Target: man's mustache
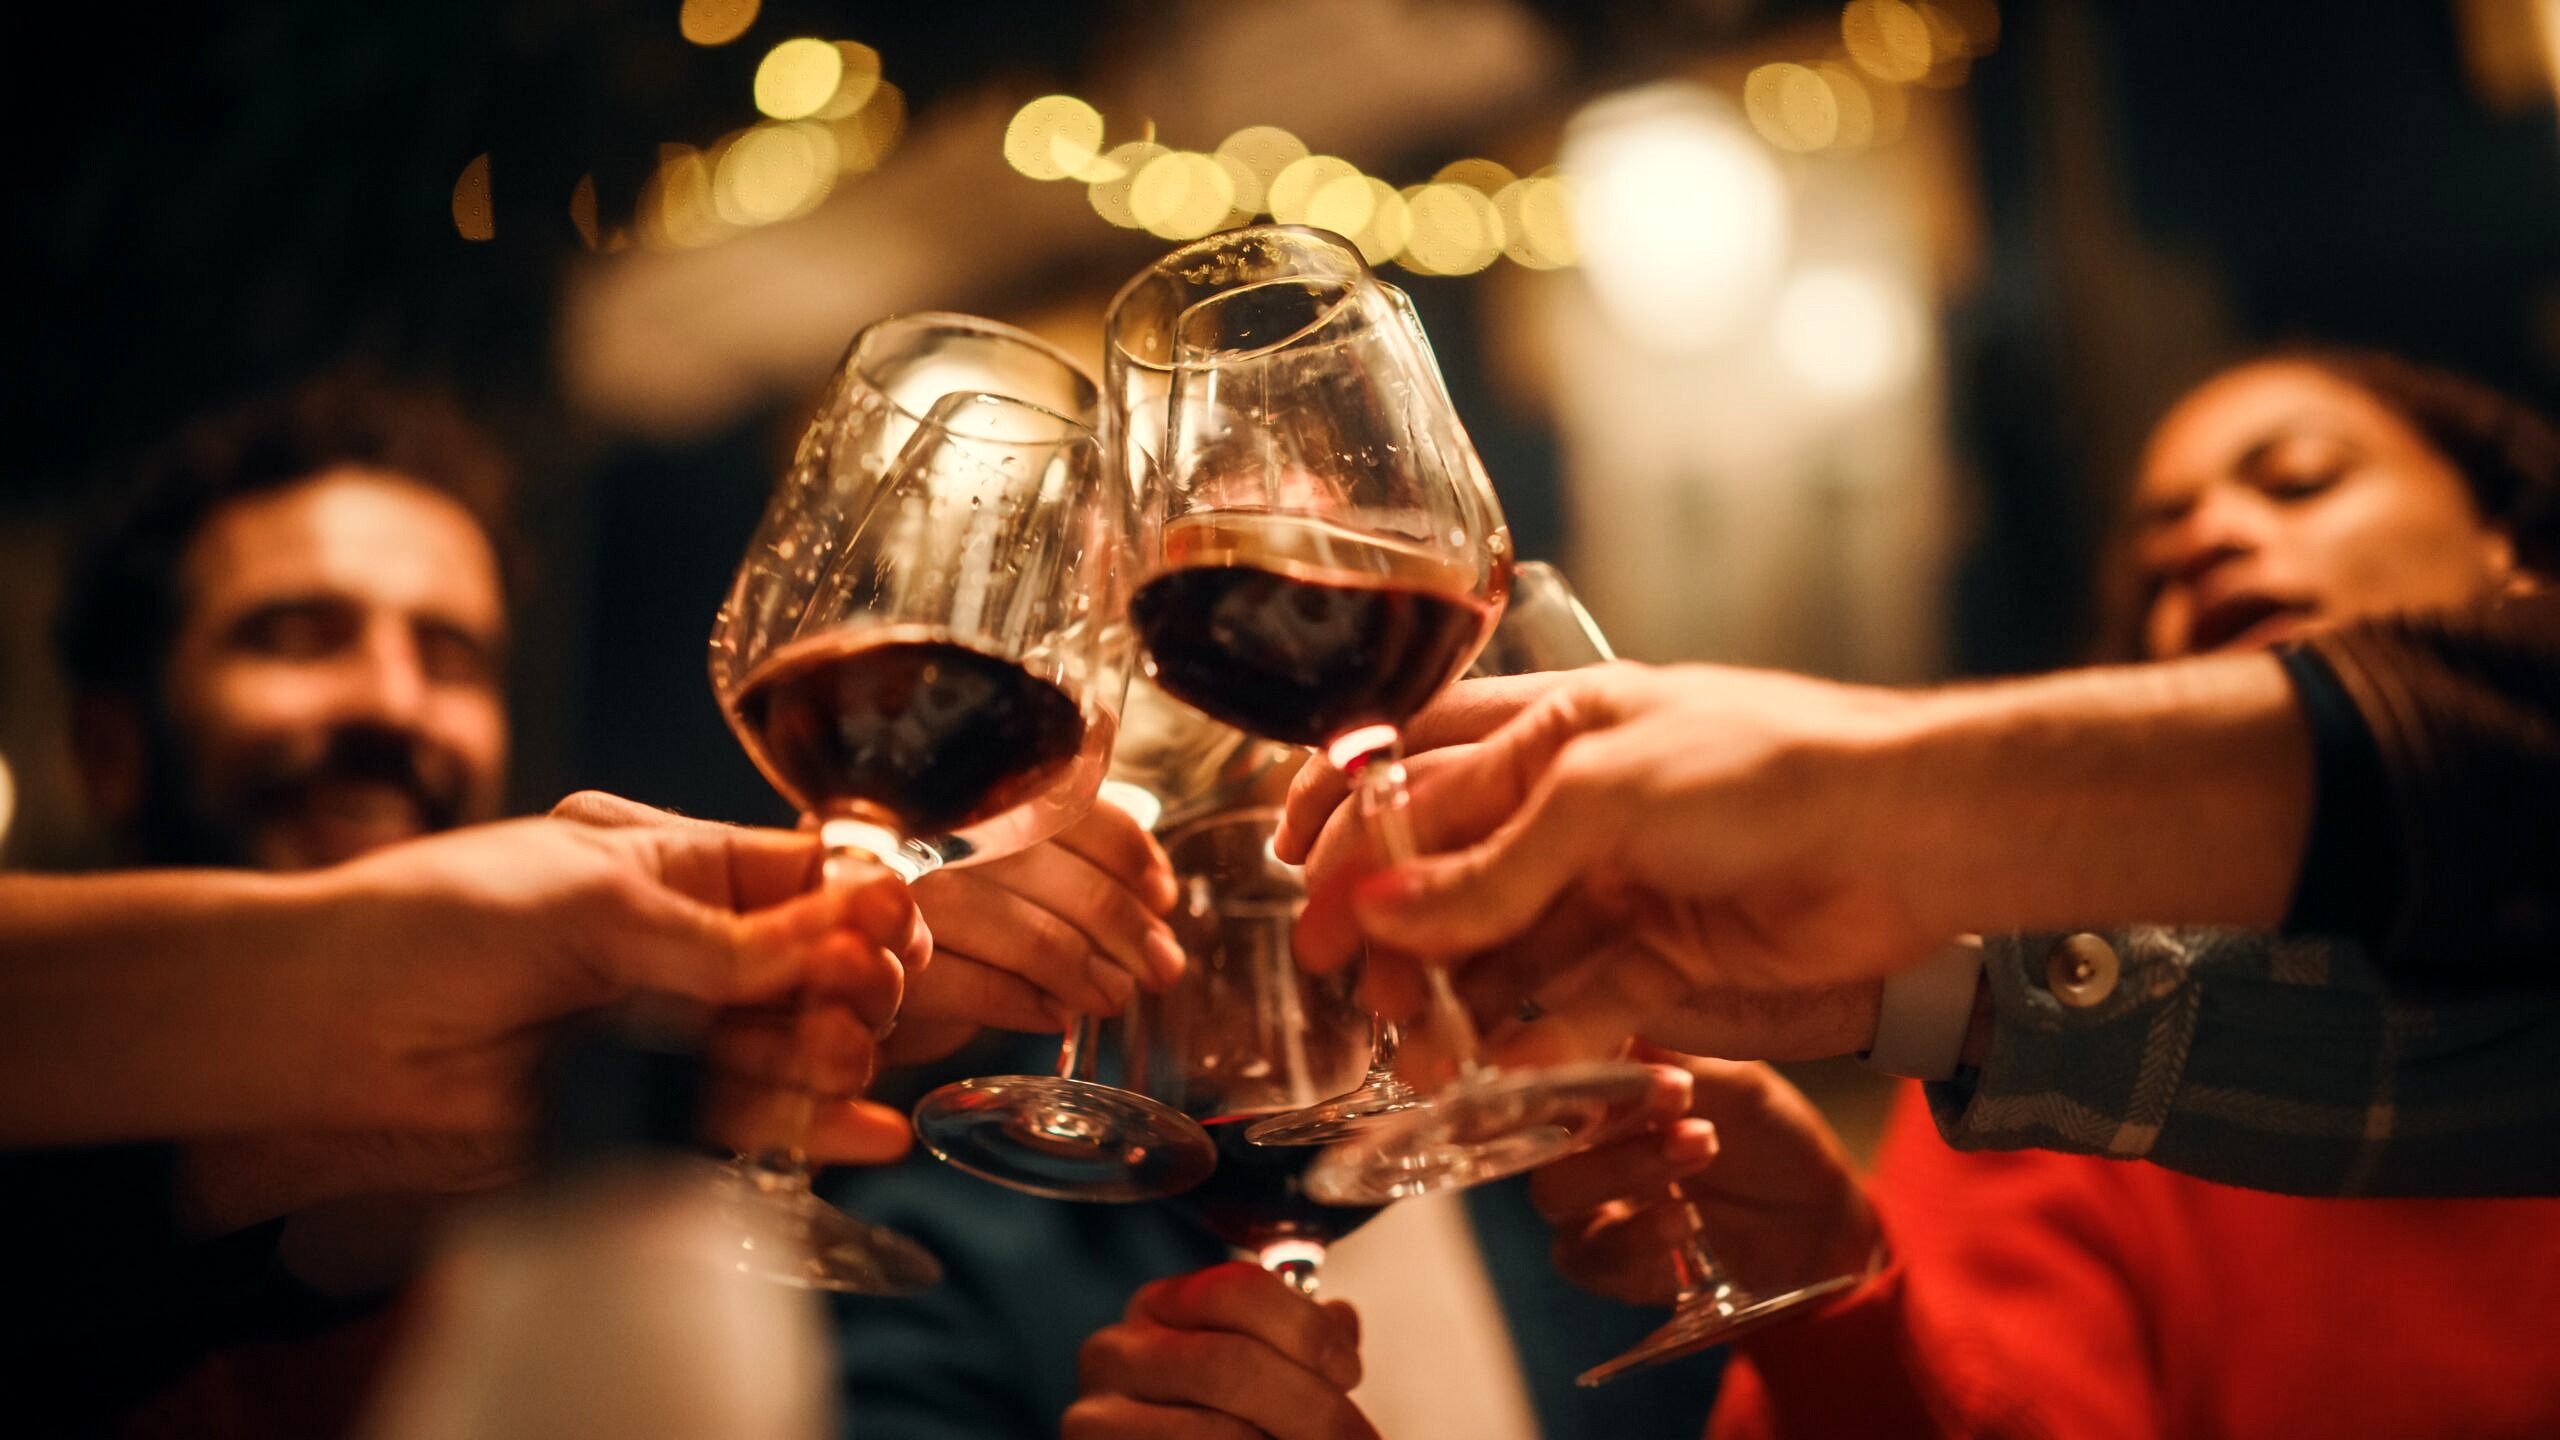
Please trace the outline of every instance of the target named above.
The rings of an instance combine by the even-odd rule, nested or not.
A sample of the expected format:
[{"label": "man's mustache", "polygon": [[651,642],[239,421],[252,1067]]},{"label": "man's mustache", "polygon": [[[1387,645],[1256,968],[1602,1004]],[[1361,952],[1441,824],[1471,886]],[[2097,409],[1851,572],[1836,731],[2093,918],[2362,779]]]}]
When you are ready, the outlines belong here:
[{"label": "man's mustache", "polygon": [[249,802],[261,813],[283,813],[305,809],[314,791],[329,785],[377,785],[397,790],[413,804],[427,833],[451,828],[459,823],[464,804],[465,772],[459,759],[404,732],[372,726],[347,726],[331,731],[317,753],[306,755],[278,754],[270,771],[250,786]]}]

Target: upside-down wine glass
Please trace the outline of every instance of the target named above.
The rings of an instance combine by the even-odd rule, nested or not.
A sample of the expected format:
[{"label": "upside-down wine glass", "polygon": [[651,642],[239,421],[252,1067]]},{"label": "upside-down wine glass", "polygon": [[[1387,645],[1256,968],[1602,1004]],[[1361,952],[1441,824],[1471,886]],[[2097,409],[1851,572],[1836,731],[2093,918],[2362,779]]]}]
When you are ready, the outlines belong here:
[{"label": "upside-down wine glass", "polygon": [[[1359,812],[1389,864],[1414,858],[1399,727],[1463,669],[1495,625],[1510,578],[1509,539],[1489,482],[1413,326],[1373,280],[1295,274],[1249,278],[1194,302],[1175,319],[1167,441],[1142,507],[1147,573],[1130,611],[1155,681],[1205,711],[1253,733],[1319,748],[1352,779]],[[1441,968],[1425,967],[1434,1023],[1460,1058],[1459,1076],[1427,1105],[1389,1115],[1322,1155],[1306,1177],[1312,1193],[1338,1203],[1371,1203],[1501,1178],[1597,1143],[1610,1120],[1633,1112],[1651,1084],[1645,1067],[1617,1061],[1499,1073],[1473,1060],[1474,1030]],[[1250,244],[1252,230],[1220,238]]]},{"label": "upside-down wine glass", "polygon": [[[860,418],[877,408],[834,396],[771,508],[713,634],[713,685],[734,730],[768,779],[817,823],[829,882],[875,861],[910,881],[943,865],[1004,856],[1052,836],[1090,806],[1113,735],[1127,671],[1128,636],[1121,615],[1131,520],[1125,488],[1104,469],[1098,440],[1083,423],[1029,402],[979,392],[947,393],[908,425],[898,454],[856,496],[850,518],[800,492],[830,483],[798,472],[878,433]],[[749,1171],[761,1192],[789,1209],[808,1241],[778,1278],[860,1293],[906,1293],[938,1280],[939,1266],[915,1242],[842,1214],[810,1191],[805,1157],[795,1148],[761,1158]]]},{"label": "upside-down wine glass", "polygon": [[1279,809],[1259,806],[1216,812],[1168,829],[1163,840],[1175,869],[1181,897],[1171,921],[1189,959],[1184,976],[1170,991],[1135,1002],[1128,1021],[1133,1033],[1131,1082],[1199,1118],[1217,1142],[1217,1169],[1172,1202],[1188,1219],[1310,1295],[1327,1248],[1378,1213],[1381,1204],[1329,1205],[1306,1193],[1302,1175],[1318,1151],[1302,1147],[1265,1147],[1250,1142],[1243,1133],[1257,1116],[1301,1108],[1346,1086],[1365,1066],[1370,1026],[1347,973],[1313,977],[1296,967],[1291,936],[1305,893],[1300,874],[1271,853]]}]

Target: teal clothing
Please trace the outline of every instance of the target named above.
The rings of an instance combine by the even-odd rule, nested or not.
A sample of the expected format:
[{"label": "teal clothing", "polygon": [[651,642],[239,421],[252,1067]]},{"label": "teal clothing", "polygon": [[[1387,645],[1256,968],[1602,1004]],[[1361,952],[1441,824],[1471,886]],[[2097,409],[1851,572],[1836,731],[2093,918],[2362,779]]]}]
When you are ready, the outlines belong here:
[{"label": "teal clothing", "polygon": [[[919,1153],[896,1167],[834,1172],[820,1181],[830,1200],[922,1240],[943,1260],[950,1277],[934,1292],[906,1299],[841,1298],[835,1313],[849,1433],[867,1440],[1050,1440],[1076,1392],[1076,1354],[1086,1337],[1118,1320],[1130,1294],[1149,1281],[1226,1261],[1226,1249],[1165,1204],[1101,1205],[1041,1200],[978,1180]],[[1659,1325],[1666,1312],[1618,1305],[1572,1288],[1548,1263],[1549,1230],[1529,1203],[1524,1180],[1471,1191],[1467,1211],[1547,1440],[1696,1440],[1703,1432],[1722,1366],[1721,1351],[1685,1359],[1588,1391],[1573,1386],[1574,1374],[1627,1348]],[[979,1055],[961,1073],[999,1073],[1014,1065],[1038,1074],[1054,1051],[1054,1039],[1034,1037],[998,1056]]]}]

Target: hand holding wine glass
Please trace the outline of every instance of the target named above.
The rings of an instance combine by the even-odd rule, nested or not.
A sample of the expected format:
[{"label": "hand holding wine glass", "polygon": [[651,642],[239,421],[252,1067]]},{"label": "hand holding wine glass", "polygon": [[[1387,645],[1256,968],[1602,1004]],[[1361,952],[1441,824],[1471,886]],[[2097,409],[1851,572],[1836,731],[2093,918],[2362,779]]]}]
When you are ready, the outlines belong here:
[{"label": "hand holding wine glass", "polygon": [[[906,427],[906,442],[874,481],[845,494],[859,512],[849,520],[806,492],[830,488],[832,441],[805,444],[800,464],[777,497],[713,635],[714,681],[735,730],[768,778],[814,820],[833,872],[877,861],[911,880],[942,866],[1009,855],[1058,833],[1092,802],[1126,678],[1126,638],[1117,610],[1129,535],[1127,500],[1084,425],[1038,405],[981,392],[948,393]],[[768,1160],[759,1179],[812,1238],[805,1283],[891,1294],[929,1282],[937,1269],[913,1243],[849,1220],[808,1193],[805,1167],[788,1152]]]},{"label": "hand holding wine glass", "polygon": [[1875,1269],[1883,1238],[1875,1214],[1837,1138],[1810,1102],[1765,1065],[1709,1060],[1654,1051],[1647,1058],[1679,1066],[1693,1081],[1689,1115],[1544,1168],[1530,1179],[1532,1200],[1555,1231],[1554,1259],[1567,1278],[1596,1293],[1637,1304],[1671,1304],[1673,1318],[1636,1347],[1578,1377],[1586,1386],[1744,1336],[1780,1320],[1811,1314]]},{"label": "hand holding wine glass", "polygon": [[1255,1266],[1232,1263],[1150,1283],[1134,1294],[1120,1322],[1089,1337],[1078,1356],[1079,1399],[1064,1413],[1062,1440],[1142,1440],[1215,1426],[1218,1434],[1245,1433],[1282,1440],[1376,1440],[1376,1431],[1348,1396],[1361,1380],[1358,1315],[1344,1302],[1317,1302]]}]

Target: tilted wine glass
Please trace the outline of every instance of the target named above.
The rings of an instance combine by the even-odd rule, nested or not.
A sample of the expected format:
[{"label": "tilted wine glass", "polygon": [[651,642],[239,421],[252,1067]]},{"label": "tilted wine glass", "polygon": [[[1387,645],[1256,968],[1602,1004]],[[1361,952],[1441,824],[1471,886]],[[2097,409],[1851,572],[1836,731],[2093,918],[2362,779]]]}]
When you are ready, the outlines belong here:
[{"label": "tilted wine glass", "polygon": [[[1412,322],[1373,281],[1316,273],[1252,277],[1193,302],[1176,317],[1165,448],[1150,477],[1142,514],[1148,572],[1130,612],[1154,679],[1171,693],[1250,732],[1319,748],[1353,780],[1358,809],[1390,864],[1414,856],[1398,727],[1465,667],[1494,625],[1510,576],[1509,540],[1489,483]],[[1500,1178],[1597,1142],[1607,1121],[1634,1111],[1650,1084],[1644,1067],[1613,1061],[1498,1074],[1473,1062],[1474,1031],[1441,969],[1427,966],[1434,1020],[1460,1058],[1460,1076],[1427,1106],[1389,1115],[1321,1159],[1307,1182],[1330,1200],[1370,1202]]]},{"label": "tilted wine glass", "polygon": [[[1026,401],[979,393],[949,393],[906,421],[897,454],[861,485],[843,486],[834,467],[850,448],[877,444],[885,394],[831,396],[747,557],[713,636],[714,688],[739,738],[770,781],[818,824],[829,878],[875,860],[911,881],[937,867],[1006,855],[1055,834],[1091,804],[1115,729],[1129,662],[1123,616],[1131,521],[1125,488],[1104,469],[1098,440],[1083,423]],[[844,1216],[811,1193],[804,1158],[795,1150],[766,1157],[752,1172],[763,1191],[789,1207],[808,1238],[807,1258],[786,1277],[826,1288],[899,1294],[934,1282],[939,1268],[914,1242]]]},{"label": "tilted wine glass", "polygon": [[[1428,359],[1428,342],[1406,294],[1375,279],[1352,244],[1337,235],[1309,227],[1266,224],[1220,234],[1173,250],[1140,272],[1119,291],[1106,315],[1103,432],[1107,448],[1120,459],[1142,499],[1160,469],[1168,425],[1179,319],[1192,305],[1241,287],[1275,279],[1372,289],[1387,299]],[[1272,1143],[1318,1143],[1345,1137],[1372,1118],[1417,1106],[1424,1098],[1395,1072],[1400,1033],[1393,1024],[1374,1021],[1370,1064],[1354,1089],[1292,1115],[1267,1117],[1253,1128],[1256,1136]],[[1150,683],[1143,673],[1133,681],[1133,693]]]},{"label": "tilted wine glass", "polygon": [[[1466,672],[1468,678],[1568,669],[1614,660],[1614,653],[1560,572],[1544,562],[1528,561],[1515,565],[1509,597],[1493,633]],[[1420,1107],[1426,1099],[1393,1070],[1402,1039],[1398,1027],[1380,1021],[1369,1070],[1359,1088],[1300,1111],[1267,1117],[1252,1128],[1251,1139],[1273,1145],[1329,1145],[1374,1128],[1383,1117]]]}]

